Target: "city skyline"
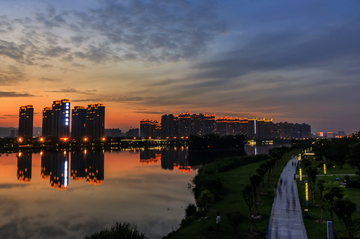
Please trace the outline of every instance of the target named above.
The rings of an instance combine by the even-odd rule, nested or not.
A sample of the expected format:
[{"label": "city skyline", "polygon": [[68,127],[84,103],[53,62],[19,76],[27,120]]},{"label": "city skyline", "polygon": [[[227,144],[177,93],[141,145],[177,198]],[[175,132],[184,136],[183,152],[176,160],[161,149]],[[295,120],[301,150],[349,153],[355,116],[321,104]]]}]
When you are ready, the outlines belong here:
[{"label": "city skyline", "polygon": [[92,1],[36,1],[17,0],[3,2],[0,11],[0,127],[18,127],[19,106],[32,105],[34,109],[34,127],[42,127],[41,111],[55,99],[69,98],[73,105],[85,105],[101,101],[107,108],[105,128],[120,128],[125,131],[132,127],[137,128],[141,119],[155,119],[160,121],[162,115],[175,112],[212,113],[222,116],[248,118],[273,118],[275,122],[308,123],[313,132],[344,131],[348,134],[359,131],[360,103],[358,62],[360,58],[360,48],[358,41],[360,29],[358,8],[360,3],[354,0],[343,2],[334,1],[316,2],[310,0],[298,2],[270,1],[204,1],[130,1],[126,0]]}]

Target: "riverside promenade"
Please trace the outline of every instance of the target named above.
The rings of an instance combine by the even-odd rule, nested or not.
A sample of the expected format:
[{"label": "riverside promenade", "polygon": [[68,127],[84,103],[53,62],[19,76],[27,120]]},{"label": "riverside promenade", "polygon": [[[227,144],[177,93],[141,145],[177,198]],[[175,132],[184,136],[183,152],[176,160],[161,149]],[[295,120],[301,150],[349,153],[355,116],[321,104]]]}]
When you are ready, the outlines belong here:
[{"label": "riverside promenade", "polygon": [[296,182],[294,179],[294,176],[296,167],[291,164],[294,163],[298,163],[297,156],[293,156],[284,168],[280,177],[282,180],[282,184],[278,181],[278,187],[276,190],[276,196],[275,196],[268,228],[269,230],[266,239],[307,239],[306,231],[303,222],[302,213],[300,205]]}]

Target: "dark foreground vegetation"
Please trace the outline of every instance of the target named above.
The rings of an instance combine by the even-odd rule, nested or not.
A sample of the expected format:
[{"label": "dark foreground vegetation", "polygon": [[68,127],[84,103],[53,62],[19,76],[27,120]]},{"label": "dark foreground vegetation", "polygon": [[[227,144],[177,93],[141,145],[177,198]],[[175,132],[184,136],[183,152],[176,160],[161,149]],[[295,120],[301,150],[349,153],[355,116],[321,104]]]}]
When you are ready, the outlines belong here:
[{"label": "dark foreground vegetation", "polygon": [[[297,180],[300,200],[303,209],[308,209],[308,215],[304,217],[304,222],[307,232],[308,238],[326,238],[327,232],[326,221],[332,221],[334,226],[334,238],[345,239],[360,238],[360,213],[357,206],[360,201],[360,179],[359,175],[360,169],[360,144],[359,133],[357,133],[345,138],[329,140],[319,140],[314,143],[312,149],[316,156],[309,156],[303,155],[300,164],[304,175],[308,175],[303,179],[308,181],[309,187],[309,206],[305,208],[305,185]],[[324,164],[328,175],[324,176]]]},{"label": "dark foreground vegetation", "polygon": [[116,223],[116,225],[110,228],[105,229],[99,232],[95,233],[90,236],[86,236],[85,239],[144,239],[148,238],[144,235],[146,234],[140,233],[137,229],[137,227],[125,222],[121,223]]}]

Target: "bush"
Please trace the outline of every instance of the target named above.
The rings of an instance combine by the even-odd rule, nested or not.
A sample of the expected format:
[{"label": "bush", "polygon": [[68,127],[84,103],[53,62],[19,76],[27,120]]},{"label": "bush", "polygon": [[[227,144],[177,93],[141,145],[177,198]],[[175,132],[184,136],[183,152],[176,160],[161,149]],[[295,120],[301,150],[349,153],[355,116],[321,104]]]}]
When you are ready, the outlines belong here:
[{"label": "bush", "polygon": [[191,217],[187,217],[181,220],[180,227],[184,227],[191,224],[191,223],[195,221],[195,216],[189,216]]},{"label": "bush", "polygon": [[209,190],[206,190],[202,191],[199,197],[198,199],[197,197],[197,204],[200,209],[206,209],[211,206],[214,202],[214,197]]},{"label": "bush", "polygon": [[188,204],[188,205],[185,210],[185,216],[188,217],[192,216],[196,213],[197,209],[195,205],[193,204]]},{"label": "bush", "polygon": [[115,239],[119,238],[126,239],[147,239],[144,234],[139,232],[136,226],[134,226],[126,222],[119,223],[117,222],[115,226],[114,226],[109,229],[107,228],[99,232],[95,233],[90,236],[86,236],[85,239]]}]

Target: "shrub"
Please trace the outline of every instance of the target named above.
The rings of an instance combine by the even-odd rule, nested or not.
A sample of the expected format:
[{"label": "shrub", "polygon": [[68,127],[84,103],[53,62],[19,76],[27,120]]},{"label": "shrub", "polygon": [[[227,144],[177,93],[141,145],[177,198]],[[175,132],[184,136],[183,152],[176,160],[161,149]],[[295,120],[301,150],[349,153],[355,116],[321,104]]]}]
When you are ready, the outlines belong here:
[{"label": "shrub", "polygon": [[107,228],[99,232],[95,233],[90,236],[86,236],[85,239],[115,239],[119,238],[126,239],[146,239],[145,234],[139,232],[136,226],[134,226],[126,222],[124,222],[120,223],[116,222],[116,225],[110,228],[111,229]]},{"label": "shrub", "polygon": [[193,204],[188,204],[188,205],[185,210],[185,214],[187,218],[188,217],[192,216],[196,213],[197,209],[195,205]]},{"label": "shrub", "polygon": [[205,190],[203,191],[202,191],[198,199],[197,200],[197,204],[200,209],[206,209],[211,206],[214,202],[214,197],[209,190]]}]

